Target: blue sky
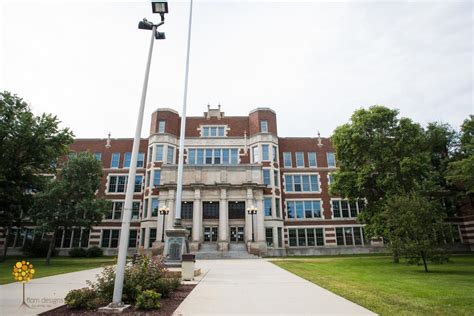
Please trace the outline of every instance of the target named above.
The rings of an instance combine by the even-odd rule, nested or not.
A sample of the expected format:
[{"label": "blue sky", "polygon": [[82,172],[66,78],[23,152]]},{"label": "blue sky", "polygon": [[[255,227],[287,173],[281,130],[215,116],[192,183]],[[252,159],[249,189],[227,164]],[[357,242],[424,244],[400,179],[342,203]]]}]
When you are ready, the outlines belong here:
[{"label": "blue sky", "polygon": [[[219,102],[227,115],[245,115],[255,107],[271,107],[278,113],[279,135],[284,136],[315,136],[318,130],[327,137],[338,125],[346,123],[355,109],[380,104],[400,109],[401,114],[423,124],[432,121],[443,121],[457,127],[473,111],[473,5],[471,1],[301,1],[195,1],[192,38],[188,109],[188,115],[202,115],[208,103],[215,107]],[[117,2],[106,1],[42,2],[4,1],[0,6],[0,88],[15,92],[30,102],[35,112],[55,113],[79,137],[105,137],[110,130],[112,137],[133,137],[150,34],[137,28],[137,22],[144,17],[157,21],[159,17],[152,15],[149,1]],[[188,1],[169,1],[170,12],[161,30],[166,32],[167,40],[155,42],[146,109],[143,136],[148,136],[150,115],[157,107],[169,107],[180,111],[183,97]]]}]

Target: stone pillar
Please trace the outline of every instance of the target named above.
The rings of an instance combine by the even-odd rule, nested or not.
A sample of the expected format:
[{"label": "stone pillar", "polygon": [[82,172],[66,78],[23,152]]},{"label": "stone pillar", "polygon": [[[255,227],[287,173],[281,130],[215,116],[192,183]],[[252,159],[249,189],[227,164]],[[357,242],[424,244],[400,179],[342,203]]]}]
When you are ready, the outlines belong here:
[{"label": "stone pillar", "polygon": [[145,239],[144,244],[144,249],[148,249],[149,247],[150,231],[150,227],[146,227],[145,232],[144,241]]},{"label": "stone pillar", "polygon": [[257,200],[257,205],[256,205],[258,212],[257,210],[256,221],[256,241],[260,243],[261,242],[266,242],[264,218],[264,208],[263,197],[259,197]]},{"label": "stone pillar", "polygon": [[202,215],[201,208],[202,210],[201,194],[201,190],[199,189],[195,189],[194,193],[193,212],[193,216],[192,237],[192,241],[190,244],[190,250],[193,251],[198,251],[200,243],[202,227]]},{"label": "stone pillar", "polygon": [[218,250],[223,251],[228,251],[228,221],[227,188],[221,188],[220,196],[219,211],[219,224],[218,233],[219,231],[218,238]]},{"label": "stone pillar", "polygon": [[253,205],[253,192],[251,188],[247,188],[246,206],[245,213],[245,241],[247,242],[251,242],[252,238],[252,216],[247,212],[247,208],[248,208]]},{"label": "stone pillar", "polygon": [[168,192],[167,206],[169,209],[170,210],[168,215],[167,216],[165,226],[166,224],[166,229],[172,229],[174,225],[175,219],[175,191],[172,189],[171,188]]}]

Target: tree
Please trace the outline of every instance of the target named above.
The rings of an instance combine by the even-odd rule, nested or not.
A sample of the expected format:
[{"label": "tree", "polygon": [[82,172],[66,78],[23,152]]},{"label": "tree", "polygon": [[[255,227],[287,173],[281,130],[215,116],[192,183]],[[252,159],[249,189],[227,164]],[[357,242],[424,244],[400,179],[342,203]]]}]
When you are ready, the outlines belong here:
[{"label": "tree", "polygon": [[473,204],[474,198],[474,116],[470,115],[469,119],[466,119],[461,127],[460,147],[456,161],[449,162],[447,174],[447,179],[449,183],[457,187],[460,191],[458,195],[460,201],[465,201],[465,204],[468,204],[469,209],[473,210],[474,202]]},{"label": "tree", "polygon": [[444,250],[443,244],[446,236],[450,233],[450,227],[445,224],[445,211],[440,211],[435,202],[429,202],[426,198],[416,193],[411,194],[391,197],[387,201],[382,215],[385,219],[385,233],[396,246],[398,251],[409,259],[409,263],[414,263],[418,264],[423,261],[425,271],[428,272],[427,260],[436,260],[443,256]]},{"label": "tree", "polygon": [[378,215],[384,211],[385,203],[388,197],[403,194],[421,189],[425,179],[430,177],[430,156],[427,150],[428,144],[425,133],[421,126],[406,118],[398,118],[398,111],[381,106],[373,106],[368,109],[360,109],[354,112],[349,123],[339,126],[335,131],[331,139],[336,152],[339,169],[335,174],[334,181],[331,185],[331,193],[352,199],[365,198],[367,204],[359,219],[366,224],[366,231],[369,236],[381,236],[385,233],[383,219]]},{"label": "tree", "polygon": [[16,95],[12,95],[9,91],[0,92],[0,151],[2,155],[0,162],[0,226],[4,229],[5,239],[5,245],[3,255],[3,260],[6,255],[10,232],[13,227],[21,227],[23,220],[27,217],[32,201],[32,193],[41,189],[45,183],[44,174],[55,174],[55,162],[60,156],[64,155],[69,151],[68,146],[73,140],[73,133],[68,129],[59,127],[59,121],[56,116],[45,114],[35,116],[26,102]]},{"label": "tree", "polygon": [[46,264],[49,264],[51,255],[54,248],[55,237],[59,229],[78,227],[88,228],[101,222],[103,216],[110,208],[109,201],[96,197],[96,193],[100,186],[100,182],[102,175],[102,165],[91,153],[80,153],[76,158],[72,158],[61,171],[58,178],[50,183],[44,191],[35,195],[32,216],[38,229],[42,230],[43,232],[52,234],[46,259]]}]

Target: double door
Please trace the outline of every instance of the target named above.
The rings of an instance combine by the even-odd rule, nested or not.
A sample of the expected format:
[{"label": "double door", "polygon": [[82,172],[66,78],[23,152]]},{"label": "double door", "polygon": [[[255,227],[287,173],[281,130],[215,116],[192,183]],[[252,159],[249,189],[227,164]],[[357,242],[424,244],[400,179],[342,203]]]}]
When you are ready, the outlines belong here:
[{"label": "double door", "polygon": [[217,242],[218,236],[218,227],[212,226],[205,226],[204,229],[204,242]]},{"label": "double door", "polygon": [[245,241],[244,240],[244,226],[231,226],[230,229],[230,242],[236,243]]}]

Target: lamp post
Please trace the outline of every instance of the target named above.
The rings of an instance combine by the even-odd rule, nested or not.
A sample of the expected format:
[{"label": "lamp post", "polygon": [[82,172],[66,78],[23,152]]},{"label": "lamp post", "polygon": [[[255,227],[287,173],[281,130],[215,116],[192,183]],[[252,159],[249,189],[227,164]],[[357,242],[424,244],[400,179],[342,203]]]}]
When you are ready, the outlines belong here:
[{"label": "lamp post", "polygon": [[168,6],[166,2],[152,2],[152,12],[160,14],[161,19],[160,23],[155,24],[145,19],[139,22],[138,28],[152,31],[147,62],[146,66],[141,98],[135,134],[133,143],[132,152],[127,184],[124,211],[121,228],[119,248],[117,260],[117,266],[112,303],[105,309],[123,309],[124,305],[122,299],[123,286],[127,252],[131,217],[136,173],[136,169],[144,111],[147,89],[154,39],[165,39],[165,34],[157,31],[158,27],[164,24],[164,14],[168,12]]},{"label": "lamp post", "polygon": [[257,213],[257,208],[253,205],[247,208],[248,215],[249,213],[252,217],[252,242],[255,242],[254,233],[254,215],[258,214]]},{"label": "lamp post", "polygon": [[161,242],[164,242],[165,226],[166,215],[168,215],[170,210],[168,207],[164,206],[162,206],[159,210],[160,214],[163,215],[163,224],[162,235]]}]

